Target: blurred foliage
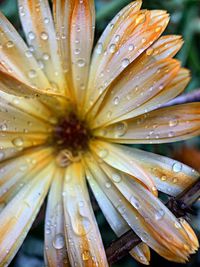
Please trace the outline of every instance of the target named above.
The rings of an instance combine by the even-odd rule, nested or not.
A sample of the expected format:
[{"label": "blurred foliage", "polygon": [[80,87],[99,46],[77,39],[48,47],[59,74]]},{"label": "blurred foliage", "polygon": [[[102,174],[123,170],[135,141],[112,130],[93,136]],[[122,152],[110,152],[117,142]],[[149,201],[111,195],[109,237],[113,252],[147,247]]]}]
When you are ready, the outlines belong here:
[{"label": "blurred foliage", "polygon": [[[163,9],[168,11],[171,15],[171,21],[165,33],[170,33],[183,35],[185,43],[181,51],[178,56],[184,66],[190,69],[192,74],[192,80],[186,91],[190,91],[196,88],[200,88],[200,0],[143,0],[143,8],[152,9]],[[43,258],[43,234],[44,236],[43,222],[36,227],[37,228],[32,229],[24,244],[10,266],[19,267],[40,267],[44,265]],[[96,36],[95,41],[97,41],[100,35],[107,24],[118,11],[127,4],[131,2],[130,0],[95,0],[97,13],[96,14]],[[17,0],[0,0],[0,9],[10,20],[21,34],[23,35],[17,10]],[[115,237],[98,208],[95,212],[105,245],[106,247]],[[172,155],[174,150],[182,146],[183,142],[177,144],[153,146],[142,146],[143,149],[166,155]],[[127,257],[113,266],[115,267],[134,267],[141,266],[129,257]],[[161,258],[153,252],[151,266],[170,266],[168,262]],[[186,266],[195,267],[200,266],[200,252],[199,254],[194,255],[191,260]],[[192,219],[192,220],[197,231],[200,231],[200,211],[199,215]],[[197,138],[187,142],[188,145],[199,146],[199,139]],[[184,266],[174,263],[170,263],[171,267]],[[196,204],[196,210],[200,210],[200,205]]]}]

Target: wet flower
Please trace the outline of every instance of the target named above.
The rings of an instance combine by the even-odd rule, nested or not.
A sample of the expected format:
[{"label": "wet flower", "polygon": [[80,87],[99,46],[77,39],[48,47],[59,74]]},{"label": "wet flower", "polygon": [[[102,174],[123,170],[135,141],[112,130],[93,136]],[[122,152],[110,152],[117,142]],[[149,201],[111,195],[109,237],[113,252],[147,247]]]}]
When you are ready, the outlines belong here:
[{"label": "wet flower", "polygon": [[101,238],[89,198],[87,185],[89,186],[113,231],[119,236],[131,228],[144,241],[130,252],[132,256],[147,265],[150,257],[149,246],[167,259],[178,262],[185,262],[198,247],[198,241],[192,229],[184,219],[177,219],[157,197],[157,189],[174,197],[197,180],[199,174],[192,169],[174,160],[120,144],[146,144],[172,142],[185,139],[200,134],[200,104],[196,103],[157,109],[163,104],[181,93],[189,81],[189,71],[181,67],[179,62],[172,58],[182,46],[182,37],[171,35],[160,37],[168,23],[169,17],[165,11],[154,11],[140,10],[141,0],[131,3],[117,14],[104,31],[91,57],[93,44],[95,16],[93,0],[53,1],[53,19],[47,0],[19,0],[19,11],[27,42],[27,45],[13,27],[1,13],[0,18],[0,113],[0,210],[0,266],[7,266],[21,245],[49,190],[45,224],[45,259],[48,266],[108,266]]}]

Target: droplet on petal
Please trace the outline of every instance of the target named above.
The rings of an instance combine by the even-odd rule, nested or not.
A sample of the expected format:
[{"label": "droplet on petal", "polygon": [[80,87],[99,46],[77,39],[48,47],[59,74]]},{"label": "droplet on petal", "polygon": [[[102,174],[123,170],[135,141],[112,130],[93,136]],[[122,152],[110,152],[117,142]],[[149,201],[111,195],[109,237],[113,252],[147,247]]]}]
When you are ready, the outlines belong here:
[{"label": "droplet on petal", "polygon": [[172,167],[173,171],[178,173],[179,172],[182,170],[182,164],[179,162],[175,162],[177,163],[174,163]]},{"label": "droplet on petal", "polygon": [[63,234],[59,233],[61,234],[56,234],[54,240],[53,239],[53,244],[54,248],[58,249],[62,249],[63,248],[65,244],[65,240]]}]

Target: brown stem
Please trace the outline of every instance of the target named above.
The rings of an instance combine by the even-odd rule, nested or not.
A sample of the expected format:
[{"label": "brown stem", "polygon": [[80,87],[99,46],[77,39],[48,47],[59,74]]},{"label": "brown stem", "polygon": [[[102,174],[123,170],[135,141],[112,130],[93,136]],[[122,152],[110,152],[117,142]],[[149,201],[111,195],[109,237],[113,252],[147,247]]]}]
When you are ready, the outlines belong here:
[{"label": "brown stem", "polygon": [[[111,244],[106,250],[106,252],[109,264],[111,265],[113,264],[127,255],[130,250],[141,242],[140,238],[131,230],[124,234],[119,238],[111,243]],[[184,216],[190,209],[192,204],[199,198],[200,198],[200,179],[188,189],[186,190],[180,195],[175,198],[172,197],[166,204],[167,207],[178,217]]]}]

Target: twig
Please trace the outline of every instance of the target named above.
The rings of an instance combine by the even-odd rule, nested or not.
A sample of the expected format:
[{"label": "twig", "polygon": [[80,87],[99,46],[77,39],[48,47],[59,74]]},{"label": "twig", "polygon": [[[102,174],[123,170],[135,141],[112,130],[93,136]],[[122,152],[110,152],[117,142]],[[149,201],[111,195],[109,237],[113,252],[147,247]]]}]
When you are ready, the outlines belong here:
[{"label": "twig", "polygon": [[171,106],[181,104],[193,102],[200,102],[200,89],[197,89],[195,90],[190,93],[184,94],[175,98],[162,106],[163,107]]},{"label": "twig", "polygon": [[[127,255],[130,250],[141,242],[141,239],[131,230],[124,234],[119,238],[113,242],[111,244],[107,249],[106,252],[109,263],[111,265],[113,264]],[[167,207],[178,217],[184,216],[188,212],[191,210],[191,206],[200,196],[200,179],[188,189],[180,195],[175,198],[172,197],[166,204]]]}]

